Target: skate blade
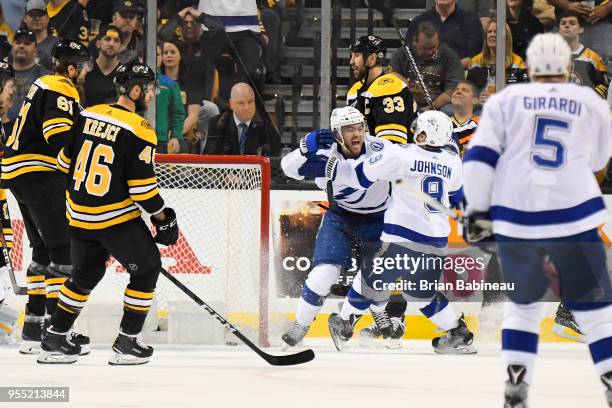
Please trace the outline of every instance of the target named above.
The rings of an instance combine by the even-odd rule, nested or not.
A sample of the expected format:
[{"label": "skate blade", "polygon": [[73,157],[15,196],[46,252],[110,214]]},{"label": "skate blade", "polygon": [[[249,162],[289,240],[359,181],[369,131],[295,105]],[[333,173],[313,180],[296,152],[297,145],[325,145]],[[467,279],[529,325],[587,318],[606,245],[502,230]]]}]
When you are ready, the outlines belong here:
[{"label": "skate blade", "polygon": [[552,327],[552,332],[558,336],[566,339],[571,340],[582,343],[586,343],[586,339],[585,336],[568,327],[561,325],[555,322]]},{"label": "skate blade", "polygon": [[31,354],[39,354],[41,351],[40,344],[42,343],[39,341],[27,341],[23,340],[19,348],[19,353],[28,355]]},{"label": "skate blade", "polygon": [[108,362],[109,365],[142,365],[148,363],[151,357],[138,357],[122,354],[114,353],[111,357]]},{"label": "skate blade", "polygon": [[403,344],[402,341],[402,339],[393,339],[389,338],[388,340],[387,338],[385,344],[386,348],[393,350],[401,349]]},{"label": "skate blade", "polygon": [[79,355],[82,356],[89,355],[91,351],[90,346],[90,345],[86,344],[88,345],[81,345],[81,351]]},{"label": "skate blade", "polygon": [[39,357],[37,359],[37,363],[42,364],[70,364],[75,363],[78,359],[78,355],[66,355],[61,353],[53,352],[49,352],[41,350]]},{"label": "skate blade", "polygon": [[456,355],[464,355],[475,354],[478,352],[472,344],[469,345],[462,345],[455,348],[441,349],[434,348],[434,350],[437,354]]},{"label": "skate blade", "polygon": [[281,347],[281,351],[288,351],[297,349],[302,348],[304,348],[303,340],[301,340],[293,346],[290,345],[284,341],[282,341]]},{"label": "skate blade", "polygon": [[360,336],[359,339],[359,344],[361,347],[368,348],[380,348],[384,347],[384,344],[383,344],[381,339],[377,338],[373,338],[368,336]]}]

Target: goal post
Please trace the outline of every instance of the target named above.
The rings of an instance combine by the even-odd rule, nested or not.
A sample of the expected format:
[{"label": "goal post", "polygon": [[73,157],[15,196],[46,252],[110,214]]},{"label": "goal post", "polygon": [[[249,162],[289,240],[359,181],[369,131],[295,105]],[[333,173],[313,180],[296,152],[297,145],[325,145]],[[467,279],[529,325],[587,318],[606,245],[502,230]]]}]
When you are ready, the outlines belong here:
[{"label": "goal post", "polygon": [[[233,191],[259,191],[259,226],[258,237],[252,236],[245,239],[245,244],[259,248],[259,273],[250,277],[259,281],[257,286],[258,306],[258,340],[261,346],[269,346],[268,328],[269,316],[269,244],[270,210],[271,167],[269,159],[261,156],[207,155],[158,155],[156,157],[156,172],[162,196],[171,207],[172,198],[168,197],[169,190],[177,188],[173,181],[172,172],[165,170],[177,166],[193,166],[202,170],[204,176],[210,176],[210,180],[194,187],[214,190],[218,188]],[[246,200],[243,204],[257,207],[257,203],[237,194],[231,199]],[[179,229],[186,220],[178,213]],[[193,188],[188,181],[179,184],[180,188],[186,187]],[[247,212],[242,204],[238,204],[240,211]],[[232,228],[230,233],[244,233]],[[228,275],[237,271],[227,270]],[[229,258],[235,255],[228,253]],[[227,237],[231,240],[237,237]],[[236,214],[229,214],[230,218]],[[190,273],[188,271],[178,273]]]}]

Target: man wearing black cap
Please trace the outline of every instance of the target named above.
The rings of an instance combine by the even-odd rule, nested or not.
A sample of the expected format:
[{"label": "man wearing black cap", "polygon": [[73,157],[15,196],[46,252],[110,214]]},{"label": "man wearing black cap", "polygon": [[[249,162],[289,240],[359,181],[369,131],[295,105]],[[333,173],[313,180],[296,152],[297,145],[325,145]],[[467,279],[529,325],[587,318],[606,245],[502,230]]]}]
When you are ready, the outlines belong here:
[{"label": "man wearing black cap", "polygon": [[28,0],[26,4],[26,13],[24,17],[24,22],[28,30],[32,31],[35,34],[37,46],[37,53],[38,63],[47,69],[52,69],[51,55],[51,51],[58,38],[53,35],[49,35],[48,29],[49,21],[49,17],[47,13],[47,8],[45,0]]},{"label": "man wearing black cap", "polygon": [[85,9],[78,0],[49,0],[47,6],[47,13],[50,19],[49,26],[53,35],[64,38],[75,40],[87,46],[89,42],[89,25],[87,15]]},{"label": "man wearing black cap", "polygon": [[104,103],[109,103],[116,100],[117,96],[116,86],[114,82],[115,75],[119,62],[118,56],[121,45],[122,33],[117,27],[111,25],[102,28],[96,38],[95,45],[99,51],[98,56],[93,65],[92,70],[86,73],[84,83],[85,96],[83,106],[88,107]]},{"label": "man wearing black cap", "polygon": [[137,59],[143,56],[143,40],[142,36],[137,30],[139,15],[136,0],[120,0],[115,2],[114,11],[112,19],[112,23],[121,30],[123,36],[121,50],[119,56],[119,61],[123,64]]},{"label": "man wearing black cap", "polygon": [[9,117],[11,121],[15,121],[18,115],[22,103],[31,85],[40,77],[51,72],[36,62],[37,45],[35,36],[33,32],[26,29],[27,30],[19,30],[15,33],[13,46],[11,52],[11,56],[15,72],[13,104],[9,112]]}]

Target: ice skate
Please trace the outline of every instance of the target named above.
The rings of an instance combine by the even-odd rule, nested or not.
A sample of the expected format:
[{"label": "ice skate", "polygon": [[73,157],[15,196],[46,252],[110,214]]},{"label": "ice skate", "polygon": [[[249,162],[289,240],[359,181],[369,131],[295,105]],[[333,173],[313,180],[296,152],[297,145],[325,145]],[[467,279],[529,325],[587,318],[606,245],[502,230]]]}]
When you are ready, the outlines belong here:
[{"label": "ice skate", "polygon": [[467,328],[465,321],[463,314],[459,319],[459,326],[448,331],[443,336],[432,339],[432,344],[436,353],[441,354],[475,354],[477,352],[473,345],[473,334]]},{"label": "ice skate", "polygon": [[606,387],[606,395],[608,404],[610,408],[612,408],[612,371],[610,371],[600,377],[602,382]]},{"label": "ice skate", "polygon": [[26,306],[26,311],[24,323],[21,336],[22,340],[18,351],[22,354],[38,354],[40,351],[40,346],[42,337],[44,321],[44,317],[36,315],[30,314]]},{"label": "ice skate", "polygon": [[564,307],[563,303],[560,303],[559,307],[557,310],[554,323],[552,327],[552,332],[560,337],[579,342],[586,343],[586,339],[577,324],[571,312]]},{"label": "ice skate", "polygon": [[510,365],[507,369],[509,377],[508,381],[506,383],[504,408],[528,408],[527,402],[528,384],[523,381],[526,371],[526,367],[519,365]]},{"label": "ice skate", "polygon": [[150,359],[154,351],[153,347],[146,345],[142,342],[141,334],[135,335],[128,335],[120,332],[112,347],[114,354],[109,360],[109,365],[137,365],[146,364]]},{"label": "ice skate", "polygon": [[294,322],[290,330],[285,333],[281,337],[287,347],[294,347],[302,343],[303,339],[308,331],[310,326],[303,326],[295,322]]},{"label": "ice skate", "polygon": [[80,346],[81,346],[81,350],[80,354],[81,356],[90,354],[90,341],[89,337],[71,330],[68,333],[71,342]]},{"label": "ice skate", "polygon": [[376,324],[370,326],[361,330],[359,333],[359,342],[362,347],[371,347],[384,346],[390,349],[397,349],[402,347],[401,341],[405,332],[405,325],[403,317],[392,317],[390,318],[393,329],[390,336],[383,342],[378,341],[382,336],[382,335]]},{"label": "ice skate", "polygon": [[40,347],[40,353],[36,361],[41,364],[70,364],[76,362],[81,351],[81,346],[74,343],[70,332],[65,333],[55,332],[52,325],[45,330],[45,335]]},{"label": "ice skate", "polygon": [[332,313],[329,318],[328,323],[329,331],[335,346],[338,351],[341,351],[346,343],[350,340],[353,334],[354,326],[359,319],[360,318],[353,315],[350,316],[349,320],[343,320],[338,313]]}]

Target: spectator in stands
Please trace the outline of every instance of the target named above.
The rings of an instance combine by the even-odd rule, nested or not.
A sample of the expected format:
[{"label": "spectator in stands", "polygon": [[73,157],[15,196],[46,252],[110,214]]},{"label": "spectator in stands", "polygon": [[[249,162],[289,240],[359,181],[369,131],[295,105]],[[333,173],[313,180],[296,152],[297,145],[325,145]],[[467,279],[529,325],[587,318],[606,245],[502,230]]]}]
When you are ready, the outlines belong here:
[{"label": "spectator in stands", "polygon": [[555,8],[550,4],[548,0],[534,0],[533,7],[533,15],[541,22],[543,26],[545,31],[549,31],[553,27],[556,22],[555,12]]},{"label": "spectator in stands", "polygon": [[50,73],[50,71],[36,63],[36,41],[34,33],[28,30],[18,30],[15,34],[14,43],[11,52],[12,61],[15,72],[13,105],[9,112],[9,117],[11,121],[15,121],[19,113],[21,105],[31,86],[39,77]]},{"label": "spectator in stands", "polygon": [[209,55],[215,64],[221,61],[223,54],[227,53],[231,55],[238,68],[240,81],[250,83],[262,94],[264,87],[264,70],[262,58],[262,42],[261,35],[263,26],[259,18],[256,0],[235,0],[230,2],[223,0],[200,0],[198,9],[209,15],[218,16],[225,27],[225,31],[211,37],[208,43]]},{"label": "spectator in stands", "polygon": [[533,10],[533,0],[506,0],[507,8],[507,22],[512,33],[513,41],[513,51],[525,60],[526,56],[526,50],[529,43],[534,36],[544,31],[542,23],[532,14]]},{"label": "spectator in stands", "polygon": [[256,155],[275,156],[279,154],[281,146],[281,141],[277,134],[260,122],[255,120],[256,111],[255,104],[255,96],[252,88],[247,83],[237,83],[231,88],[230,108],[224,111],[216,118],[212,120],[205,152],[215,154],[246,155]]},{"label": "spectator in stands", "polygon": [[595,6],[591,8],[582,0],[550,0],[551,4],[555,6],[555,10],[558,20],[563,12],[570,11],[575,12],[581,16],[585,21],[582,27],[584,31],[581,37],[582,43],[586,47],[593,49],[602,59],[608,68],[608,75],[612,77],[612,2],[607,0],[595,0]]},{"label": "spectator in stands", "polygon": [[118,56],[122,41],[122,33],[116,26],[110,25],[102,28],[96,38],[95,45],[98,50],[98,57],[94,60],[91,70],[84,75],[84,100],[80,102],[86,107],[116,101],[117,97],[117,93],[114,80],[117,67],[120,65]]},{"label": "spectator in stands", "polygon": [[14,33],[10,26],[4,21],[4,16],[2,7],[0,4],[0,42],[5,43],[12,44],[14,39]]},{"label": "spectator in stands", "polygon": [[13,33],[19,29],[22,23],[23,18],[25,9],[24,8],[24,0],[1,0],[0,13],[2,16],[3,22],[7,24],[10,28]]},{"label": "spectator in stands", "polygon": [[8,115],[9,110],[13,106],[14,86],[14,79],[7,79],[4,84],[2,91],[0,94],[0,119],[6,133],[11,132],[13,123],[10,119]]},{"label": "spectator in stands", "polygon": [[432,23],[436,28],[439,34],[440,40],[452,48],[459,57],[464,68],[468,66],[471,58],[479,52],[484,38],[483,29],[477,15],[473,12],[464,11],[458,7],[455,0],[435,0],[435,6],[415,18],[412,22],[408,30],[407,38],[409,42],[413,41],[416,34],[416,30],[419,24],[426,21]]},{"label": "spectator in stands", "polygon": [[[482,90],[479,97],[480,103],[484,103],[491,94],[495,93],[496,65],[496,48],[497,23],[494,19],[488,26],[482,52],[472,58],[469,69],[482,68],[486,69],[487,77],[487,88]],[[512,51],[512,35],[509,26],[505,23],[505,45],[506,53],[505,58],[506,80],[510,77],[511,70],[520,70],[521,78],[526,76],[526,66],[522,58]]]},{"label": "spectator in stands", "polygon": [[460,152],[463,158],[468,143],[475,132],[478,125],[479,117],[474,113],[478,102],[478,90],[475,84],[467,80],[463,80],[455,88],[451,96],[451,103],[453,107],[453,115],[450,117],[453,124],[453,136],[457,144],[460,148]]},{"label": "spectator in stands", "polygon": [[144,48],[143,36],[137,29],[139,22],[138,10],[133,0],[120,0],[115,3],[114,12],[112,18],[112,23],[122,31],[122,43],[118,57],[121,64],[143,58]]},{"label": "spectator in stands", "polygon": [[[486,30],[486,28],[494,16],[495,4],[495,0],[457,0],[457,7],[464,11],[476,13],[482,25],[484,30]],[[435,0],[426,0],[425,8],[429,10],[435,6]]]},{"label": "spectator in stands", "polygon": [[559,33],[567,42],[572,52],[572,73],[569,81],[594,88],[597,93],[605,99],[607,96],[609,82],[607,76],[608,69],[600,57],[596,52],[580,43],[580,35],[584,31],[583,27],[584,21],[580,15],[575,12],[567,11],[562,14],[559,24]]},{"label": "spectator in stands", "polygon": [[[413,42],[410,47],[417,66],[421,73],[435,108],[449,112],[453,109],[450,105],[452,92],[456,86],[464,77],[463,67],[457,55],[448,45],[441,43],[439,35],[435,27],[431,22],[420,22],[416,29]],[[429,109],[428,105],[423,92],[410,65],[405,49],[401,48],[395,52],[390,61],[390,65],[394,71],[406,77],[409,81],[409,86],[420,112]]]},{"label": "spectator in stands", "polygon": [[47,69],[51,70],[52,66],[51,55],[52,49],[58,39],[56,36],[49,34],[48,26],[49,24],[49,17],[47,14],[47,8],[45,0],[28,0],[25,7],[26,13],[24,17],[24,22],[27,28],[35,34],[37,46],[37,55],[38,63]]},{"label": "spectator in stands", "polygon": [[173,154],[188,151],[186,143],[183,137],[183,130],[185,118],[185,111],[183,103],[181,99],[181,91],[178,83],[160,71],[162,63],[162,47],[158,44],[156,48],[157,54],[157,67],[160,91],[156,99],[156,131],[158,143],[157,148],[157,153],[169,153]]},{"label": "spectator in stands", "polygon": [[185,108],[186,115],[183,126],[182,132],[191,145],[197,145],[201,139],[201,135],[197,128],[199,109],[200,111],[201,101],[192,95],[192,90],[197,93],[197,89],[193,86],[191,81],[187,81],[182,70],[184,66],[182,63],[182,57],[179,43],[175,40],[162,42],[162,59],[161,72],[179,84],[181,91],[181,101]]},{"label": "spectator in stands", "polygon": [[266,69],[266,83],[271,84],[281,84],[280,72],[281,63],[283,59],[283,51],[282,13],[281,6],[277,0],[257,0],[265,32],[261,34],[261,38],[264,44],[263,51],[263,58]]},{"label": "spectator in stands", "polygon": [[89,24],[85,7],[87,4],[88,0],[48,0],[47,8],[47,12],[49,19],[49,28],[54,36],[71,39],[80,42],[85,45],[89,45]]}]

